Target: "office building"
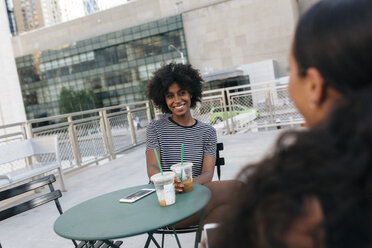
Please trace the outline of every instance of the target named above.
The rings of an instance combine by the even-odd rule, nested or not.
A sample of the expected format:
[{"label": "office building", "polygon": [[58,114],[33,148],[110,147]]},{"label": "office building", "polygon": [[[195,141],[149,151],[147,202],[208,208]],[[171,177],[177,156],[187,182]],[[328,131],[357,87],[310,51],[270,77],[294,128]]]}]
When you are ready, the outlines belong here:
[{"label": "office building", "polygon": [[43,18],[45,27],[46,26],[48,26],[56,24],[62,22],[62,20],[61,11],[57,0],[40,0],[42,4]]},{"label": "office building", "polygon": [[84,9],[85,15],[87,15],[92,14],[99,11],[99,6],[98,8],[97,0],[83,0]]},{"label": "office building", "polygon": [[18,1],[13,1],[14,9],[14,13],[16,25],[18,32],[19,33],[20,33],[36,29],[44,26],[44,22],[43,13],[41,2],[40,0],[16,0]]},{"label": "office building", "polygon": [[12,0],[5,0],[5,4],[8,20],[9,24],[9,28],[10,32],[12,35],[16,35],[17,31],[16,26],[14,15],[13,5]]},{"label": "office building", "polygon": [[60,114],[59,96],[63,87],[76,91],[86,90],[95,96],[97,106],[107,106],[144,100],[146,85],[153,71],[169,61],[190,62],[210,81],[209,89],[225,83],[220,81],[238,76],[238,83],[256,82],[274,79],[287,75],[287,57],[292,34],[303,4],[307,0],[202,0],[198,1],[162,0],[137,0],[78,19],[14,37],[13,44],[23,97],[28,119]]}]

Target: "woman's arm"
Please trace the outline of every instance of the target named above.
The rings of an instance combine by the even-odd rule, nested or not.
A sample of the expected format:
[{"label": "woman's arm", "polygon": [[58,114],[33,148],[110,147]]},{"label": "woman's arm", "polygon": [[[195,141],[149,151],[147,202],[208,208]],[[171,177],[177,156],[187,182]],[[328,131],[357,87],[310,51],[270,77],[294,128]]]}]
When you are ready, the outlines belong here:
[{"label": "woman's arm", "polygon": [[[156,158],[154,151],[154,149],[152,149],[146,151],[146,156],[147,172],[149,179],[153,175],[160,172],[160,171]],[[160,160],[160,152],[157,149],[158,156]]]},{"label": "woman's arm", "polygon": [[214,174],[214,170],[216,159],[215,157],[209,155],[205,155],[203,158],[202,171],[201,175],[200,175],[192,180],[194,183],[203,184],[210,182],[211,182]]}]

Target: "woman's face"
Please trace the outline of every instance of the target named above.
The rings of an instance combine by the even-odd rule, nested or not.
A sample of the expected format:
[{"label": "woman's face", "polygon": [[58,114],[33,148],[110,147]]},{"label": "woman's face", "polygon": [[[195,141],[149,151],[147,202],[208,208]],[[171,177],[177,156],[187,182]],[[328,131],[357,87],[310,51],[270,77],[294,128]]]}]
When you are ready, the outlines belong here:
[{"label": "woman's face", "polygon": [[293,48],[292,46],[289,56],[289,67],[290,71],[288,89],[289,94],[295,105],[297,109],[304,117],[307,123],[309,124],[313,123],[312,116],[311,101],[309,97],[308,86],[306,80],[306,76],[300,76],[297,62],[294,57],[293,52]]},{"label": "woman's face", "polygon": [[174,117],[180,117],[190,113],[191,99],[191,95],[187,90],[183,89],[181,89],[177,83],[173,83],[173,84],[169,86],[168,91],[165,96],[165,100],[167,105],[169,109],[172,113]]}]

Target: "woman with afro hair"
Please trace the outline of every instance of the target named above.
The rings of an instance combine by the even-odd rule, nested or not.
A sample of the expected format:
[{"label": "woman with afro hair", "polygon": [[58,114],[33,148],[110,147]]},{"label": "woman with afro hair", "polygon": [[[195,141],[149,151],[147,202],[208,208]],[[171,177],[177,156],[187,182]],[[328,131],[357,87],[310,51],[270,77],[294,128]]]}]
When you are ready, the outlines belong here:
[{"label": "woman with afro hair", "polygon": [[[163,171],[169,171],[171,165],[181,162],[181,145],[184,144],[184,161],[191,161],[193,164],[193,182],[204,185],[211,190],[211,199],[204,210],[205,217],[204,223],[216,222],[229,212],[230,204],[230,200],[234,195],[242,187],[241,182],[234,180],[218,181],[212,182],[216,157],[216,130],[212,127],[193,118],[191,112],[191,108],[195,107],[197,102],[201,102],[202,90],[202,79],[198,71],[189,64],[180,64],[172,63],[165,65],[155,72],[148,86],[148,96],[155,106],[159,108],[164,113],[170,114],[170,116],[151,122],[147,128],[146,145],[146,157],[148,177],[160,172],[154,152],[155,148],[161,161]],[[180,227],[192,225],[198,223],[200,219],[200,212],[176,225],[176,227]],[[175,184],[177,193],[183,192],[183,186],[177,178]]]},{"label": "woman with afro hair", "polygon": [[[160,172],[157,163],[154,149],[156,149],[161,160],[162,170],[169,171],[171,165],[181,162],[181,145],[184,144],[184,161],[189,161],[193,163],[193,180],[195,183],[204,184],[212,180],[216,158],[216,130],[209,125],[192,118],[191,109],[195,107],[197,102],[201,102],[202,92],[202,79],[198,71],[189,64],[182,64],[170,63],[165,65],[155,72],[148,86],[148,96],[155,106],[160,109],[163,113],[167,113],[171,116],[151,122],[147,129],[146,148],[147,171],[149,179],[153,175]],[[179,193],[183,191],[183,185],[178,184],[176,189]]]}]

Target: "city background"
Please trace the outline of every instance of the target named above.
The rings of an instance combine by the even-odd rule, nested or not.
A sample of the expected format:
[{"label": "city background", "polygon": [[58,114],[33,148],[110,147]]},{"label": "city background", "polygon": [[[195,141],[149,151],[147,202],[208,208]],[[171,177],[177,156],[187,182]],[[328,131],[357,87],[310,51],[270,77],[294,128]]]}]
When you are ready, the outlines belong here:
[{"label": "city background", "polygon": [[[208,90],[262,82],[279,79],[287,76],[287,56],[290,46],[291,37],[298,17],[315,0],[203,0],[199,1],[173,0],[51,0],[7,0],[1,2],[1,45],[1,67],[3,78],[1,85],[0,116],[0,124],[4,125],[12,123],[90,109],[112,106],[146,100],[145,92],[147,83],[153,72],[163,64],[172,61],[190,63],[201,72],[205,80],[204,89]],[[252,107],[266,100],[258,97]]]},{"label": "city background", "polygon": [[[235,179],[243,167],[264,157],[284,128],[302,126],[304,121],[288,96],[288,55],[292,36],[299,17],[315,0],[0,0],[0,72],[2,76],[0,84],[0,144],[9,143],[41,136],[57,136],[61,164],[68,189],[61,198],[62,208],[66,210],[85,200],[115,190],[147,182],[144,149],[146,127],[152,120],[165,116],[155,110],[146,97],[146,86],[154,71],[169,62],[190,63],[199,70],[204,80],[202,103],[192,110],[194,117],[213,126],[218,132],[218,142],[225,144],[221,155],[227,162],[222,168],[222,180]],[[53,204],[47,204],[0,222],[0,239],[2,247],[71,247],[71,241],[58,236],[53,230],[53,223],[59,215]],[[0,174],[17,173],[33,166],[34,161],[23,159],[1,165]],[[124,239],[124,246],[141,247],[146,239],[146,234]],[[194,238],[193,234],[181,236],[181,242],[190,248]],[[169,247],[176,247],[174,238],[170,234],[166,242]],[[55,160],[54,156],[43,155],[38,156],[39,161]]]}]

